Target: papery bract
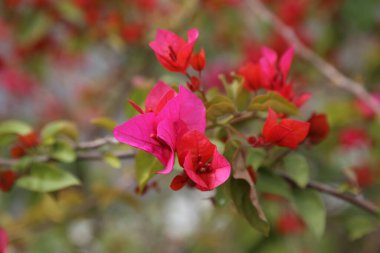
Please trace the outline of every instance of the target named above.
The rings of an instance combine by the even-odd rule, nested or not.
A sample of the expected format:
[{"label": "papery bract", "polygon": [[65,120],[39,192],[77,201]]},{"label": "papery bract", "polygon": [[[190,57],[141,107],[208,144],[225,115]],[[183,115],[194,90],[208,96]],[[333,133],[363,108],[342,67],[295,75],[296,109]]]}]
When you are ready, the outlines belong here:
[{"label": "papery bract", "polygon": [[7,192],[13,187],[14,183],[15,182],[17,178],[17,174],[14,172],[10,170],[5,170],[7,171],[1,171],[0,174],[0,190]]},{"label": "papery bract", "polygon": [[189,65],[194,45],[198,37],[199,33],[197,29],[192,29],[188,31],[188,42],[185,41],[180,37],[176,34],[170,31],[159,29],[157,31],[155,40],[149,44],[153,50],[158,60],[164,67],[170,71],[176,72],[180,72],[185,73]]},{"label": "papery bract", "polygon": [[[148,105],[151,104],[152,106],[159,105],[164,101],[165,102],[162,108],[158,113],[152,112],[145,113],[132,118],[123,124],[116,127],[114,131],[115,138],[121,142],[125,143],[150,153],[157,157],[166,167],[157,173],[164,174],[171,172],[174,162],[174,154],[178,137],[189,130],[197,130],[204,133],[206,124],[205,108],[201,100],[195,95],[184,87],[182,85],[179,90],[179,94],[175,97],[171,99],[166,99],[166,94],[163,99],[152,99],[158,97],[152,95],[152,98],[147,97]],[[163,86],[157,90],[157,94],[162,94],[161,90],[168,90]]]},{"label": "papery bract", "polygon": [[0,227],[0,253],[5,253],[7,252],[8,244],[8,236],[5,230],[4,229]]},{"label": "papery bract", "polygon": [[261,88],[263,88],[263,82],[264,84],[263,76],[260,64],[251,63],[249,62],[244,65],[239,69],[238,73],[242,76],[244,77],[244,82],[243,84],[246,89],[250,90],[255,91]]},{"label": "papery bract", "polygon": [[326,138],[329,132],[329,125],[327,121],[327,118],[325,114],[317,114],[313,113],[313,115],[309,118],[308,122],[310,123],[310,129],[308,134],[308,138],[309,138],[311,143],[316,144],[320,143],[320,142]]},{"label": "papery bract", "polygon": [[[152,112],[159,113],[169,100],[175,97],[177,94],[174,89],[173,89],[165,83],[161,81],[159,81],[153,88],[149,93],[145,101],[145,112]],[[144,110],[137,105],[136,103],[131,100],[128,100],[131,105],[140,113],[144,113]]]},{"label": "papery bract", "polygon": [[283,119],[277,124],[278,117],[276,113],[269,107],[268,113],[268,117],[264,124],[263,131],[263,135],[265,142],[277,145],[294,149],[298,147],[298,146],[306,137],[309,131],[310,124],[302,121],[290,119]]},{"label": "papery bract", "polygon": [[203,134],[197,131],[189,131],[180,138],[177,147],[178,156],[180,165],[183,166],[186,175],[195,183],[195,187],[203,191],[211,190],[224,183],[229,177],[231,170],[230,165],[226,158],[219,153],[215,145],[210,142]]},{"label": "papery bract", "polygon": [[192,55],[191,60],[190,62],[193,69],[198,71],[202,71],[204,69],[206,62],[205,56],[205,52],[203,48],[202,48],[200,52]]}]

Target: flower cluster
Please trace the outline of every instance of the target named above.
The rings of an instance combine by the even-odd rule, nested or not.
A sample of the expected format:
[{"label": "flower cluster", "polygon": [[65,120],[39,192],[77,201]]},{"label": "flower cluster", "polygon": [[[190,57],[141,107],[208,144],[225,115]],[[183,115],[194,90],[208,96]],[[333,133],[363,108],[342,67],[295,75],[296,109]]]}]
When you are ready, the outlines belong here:
[{"label": "flower cluster", "polygon": [[281,57],[278,61],[278,56],[276,52],[269,48],[264,47],[262,50],[262,55],[258,62],[249,62],[240,67],[238,73],[244,77],[244,87],[249,90],[255,92],[261,89],[275,91],[298,107],[302,106],[311,96],[309,93],[304,93],[299,95],[295,94],[292,83],[287,80],[294,53],[293,48],[289,48]]},{"label": "flower cluster", "polygon": [[[204,134],[206,126],[206,110],[201,100],[185,87],[180,86],[178,93],[163,82],[159,82],[150,92],[145,102],[145,111],[132,102],[134,106],[141,114],[116,127],[114,131],[115,138],[119,141],[148,152],[157,157],[161,163],[165,165],[164,169],[158,172],[160,174],[167,174],[171,172],[173,168],[175,160],[175,153],[177,153],[180,164],[184,169],[183,181],[182,186],[187,182],[192,182],[199,190],[211,190],[218,186],[227,180],[230,174],[230,166],[228,162],[217,150],[215,145],[210,142]],[[172,189],[176,190],[181,188],[178,184],[178,178],[175,178],[172,184]]]}]

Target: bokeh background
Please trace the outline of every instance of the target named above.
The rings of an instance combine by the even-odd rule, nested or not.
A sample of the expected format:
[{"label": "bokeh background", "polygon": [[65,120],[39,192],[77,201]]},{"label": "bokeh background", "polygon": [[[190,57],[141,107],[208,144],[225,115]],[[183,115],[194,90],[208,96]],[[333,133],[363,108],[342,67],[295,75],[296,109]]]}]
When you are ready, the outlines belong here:
[{"label": "bokeh background", "polygon": [[[82,141],[110,135],[108,131],[90,123],[93,118],[106,116],[122,122],[134,114],[127,102],[128,97],[140,101],[158,79],[173,84],[184,83],[184,77],[166,71],[157,61],[148,45],[153,39],[157,28],[169,29],[185,37],[188,29],[195,27],[199,29],[200,35],[195,51],[203,47],[206,53],[207,63],[203,78],[207,87],[222,87],[218,76],[235,71],[246,61],[257,60],[261,46],[269,46],[281,54],[290,46],[269,22],[264,22],[245,6],[249,0],[110,0],[1,0],[0,5],[0,120],[19,119],[30,123],[37,131],[45,124],[54,120],[63,119],[74,121],[80,130]],[[317,238],[300,222],[290,203],[283,199],[269,194],[260,197],[271,224],[271,232],[268,238],[254,231],[222,194],[215,199],[216,192],[200,192],[189,188],[174,193],[169,188],[171,177],[155,177],[148,191],[142,195],[135,193],[136,184],[133,160],[124,161],[121,169],[115,169],[102,162],[77,162],[67,167],[83,181],[81,187],[74,187],[51,194],[33,193],[17,188],[6,194],[0,193],[0,224],[10,232],[10,253],[126,252],[247,252],[268,253],[287,252],[291,253],[380,252],[378,221],[364,212],[340,200],[323,196],[327,212],[326,232],[322,238]],[[316,111],[327,113],[331,129],[329,139],[307,151],[313,179],[338,187],[362,193],[374,202],[379,202],[380,148],[380,124],[365,104],[346,91],[333,86],[314,66],[296,57],[290,73],[297,88],[314,94],[308,104],[302,110],[306,114]],[[294,30],[303,42],[349,77],[366,84],[366,89],[373,94],[380,91],[380,1],[374,0],[264,0],[265,5]],[[4,154],[10,150],[2,149]]]}]

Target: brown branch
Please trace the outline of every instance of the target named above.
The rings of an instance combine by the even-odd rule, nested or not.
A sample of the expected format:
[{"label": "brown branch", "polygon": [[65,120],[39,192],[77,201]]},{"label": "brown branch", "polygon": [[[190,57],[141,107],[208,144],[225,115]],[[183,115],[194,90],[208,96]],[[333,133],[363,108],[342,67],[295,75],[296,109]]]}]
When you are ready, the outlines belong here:
[{"label": "brown branch", "polygon": [[249,10],[262,20],[268,21],[273,25],[274,29],[282,35],[286,39],[288,43],[292,45],[299,56],[310,63],[329,80],[338,87],[342,88],[350,92],[360,99],[366,102],[377,115],[380,116],[380,107],[376,100],[372,97],[364,87],[364,85],[347,77],[339,71],[332,65],[319,56],[306,46],[298,37],[292,28],[286,25],[263,4],[258,0],[246,0],[245,2],[248,10]]},{"label": "brown branch", "polygon": [[[378,206],[377,206],[373,203],[365,199],[361,196],[348,193],[345,193],[341,192],[334,188],[325,184],[318,182],[310,181],[306,186],[306,188],[317,190],[317,191],[334,197],[343,200],[352,204],[370,213],[378,216],[380,214],[380,210]],[[283,173],[278,173],[278,174],[291,184],[295,186],[297,185],[296,182],[287,175]]]},{"label": "brown branch", "polygon": [[[347,193],[343,193],[330,186],[326,185],[322,183],[310,181],[306,186],[307,188],[314,189],[322,193],[333,196],[337,198],[351,203],[372,214],[379,215],[380,211],[378,207],[373,203],[359,196]],[[75,149],[77,152],[77,161],[95,161],[102,160],[105,154],[96,150],[96,149],[108,144],[113,143],[117,143],[113,137],[105,137],[91,141],[78,143],[75,147]],[[115,156],[120,159],[132,159],[136,156],[134,151],[118,151],[111,154]],[[18,160],[16,159],[6,159],[0,158],[0,166],[12,166],[16,164]],[[48,156],[41,155],[33,158],[33,162],[40,162],[57,161],[52,158]],[[291,179],[288,175],[281,173],[278,174],[293,185],[297,186],[296,185],[295,181]],[[246,119],[243,116],[242,119]]]}]

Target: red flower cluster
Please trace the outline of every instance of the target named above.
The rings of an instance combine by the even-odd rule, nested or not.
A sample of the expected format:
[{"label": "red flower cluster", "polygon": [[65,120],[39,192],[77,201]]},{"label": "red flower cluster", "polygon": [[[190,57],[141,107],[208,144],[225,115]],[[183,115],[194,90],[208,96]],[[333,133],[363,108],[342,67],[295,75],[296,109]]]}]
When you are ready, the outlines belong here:
[{"label": "red flower cluster", "polygon": [[294,53],[293,48],[289,48],[282,56],[279,60],[276,52],[269,48],[264,47],[262,50],[262,55],[258,62],[248,62],[239,69],[238,73],[244,77],[244,87],[249,90],[255,92],[260,89],[271,90],[277,92],[285,98],[294,103],[298,107],[302,106],[311,96],[309,93],[304,93],[300,95],[295,94],[292,83],[287,81],[289,71]]},{"label": "red flower cluster", "polygon": [[17,174],[14,172],[10,170],[5,170],[7,171],[1,171],[0,174],[0,190],[4,192],[7,192],[13,187],[14,183],[17,179]]},{"label": "red flower cluster", "polygon": [[191,65],[193,69],[198,71],[202,71],[205,66],[205,53],[203,49],[197,54],[193,54],[193,48],[195,43],[198,38],[199,33],[197,29],[192,29],[188,31],[188,40],[187,42],[175,33],[166,30],[158,29],[157,31],[155,40],[149,44],[153,50],[160,64],[170,71],[176,72],[180,72],[186,74],[187,68]]},{"label": "red flower cluster", "polygon": [[25,155],[28,148],[29,149],[35,147],[39,144],[39,139],[37,134],[35,134],[37,133],[33,131],[28,134],[24,135],[20,135],[18,138],[18,143],[16,144],[12,147],[10,152],[12,157],[15,158],[19,158]]},{"label": "red flower cluster", "polygon": [[313,113],[311,117],[310,117],[308,121],[310,124],[310,130],[308,136],[309,139],[312,144],[317,144],[319,143],[326,138],[329,132],[329,125],[327,121],[327,118],[325,114],[319,114]]},{"label": "red flower cluster", "polygon": [[259,147],[271,145],[276,145],[289,148],[296,149],[300,143],[304,141],[308,134],[310,126],[310,123],[297,120],[289,119],[283,119],[278,122],[278,115],[273,110],[269,108],[268,112],[268,116],[263,127],[262,136],[257,139],[253,137],[248,138],[248,142],[254,147]]}]

